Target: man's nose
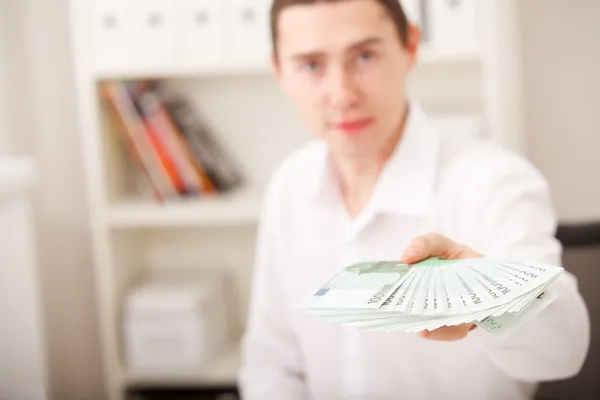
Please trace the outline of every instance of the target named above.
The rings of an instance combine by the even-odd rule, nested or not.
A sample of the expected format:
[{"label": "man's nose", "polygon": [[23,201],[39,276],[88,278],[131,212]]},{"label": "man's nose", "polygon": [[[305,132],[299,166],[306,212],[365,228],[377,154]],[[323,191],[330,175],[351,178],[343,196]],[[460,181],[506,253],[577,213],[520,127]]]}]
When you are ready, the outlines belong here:
[{"label": "man's nose", "polygon": [[332,70],[329,79],[330,83],[328,86],[329,101],[331,106],[342,111],[352,107],[358,102],[358,92],[356,84],[354,80],[352,72],[345,68],[340,67]]}]

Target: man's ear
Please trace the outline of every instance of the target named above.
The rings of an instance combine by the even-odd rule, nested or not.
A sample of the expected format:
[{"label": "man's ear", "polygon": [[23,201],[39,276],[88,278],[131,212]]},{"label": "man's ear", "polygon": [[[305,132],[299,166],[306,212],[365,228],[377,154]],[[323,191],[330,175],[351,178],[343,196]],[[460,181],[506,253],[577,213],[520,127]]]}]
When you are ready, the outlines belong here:
[{"label": "man's ear", "polygon": [[289,87],[288,89],[289,80],[284,78],[283,69],[279,55],[273,51],[270,56],[270,62],[273,75],[278,83],[280,88],[284,93],[289,94]]},{"label": "man's ear", "polygon": [[270,63],[271,69],[273,73],[278,80],[280,80],[281,74],[281,67],[279,61],[278,56],[275,51],[271,51],[270,58]]},{"label": "man's ear", "polygon": [[408,38],[407,42],[405,46],[405,51],[407,52],[409,63],[409,68],[413,68],[416,63],[421,40],[421,29],[417,25],[410,23],[408,27]]}]

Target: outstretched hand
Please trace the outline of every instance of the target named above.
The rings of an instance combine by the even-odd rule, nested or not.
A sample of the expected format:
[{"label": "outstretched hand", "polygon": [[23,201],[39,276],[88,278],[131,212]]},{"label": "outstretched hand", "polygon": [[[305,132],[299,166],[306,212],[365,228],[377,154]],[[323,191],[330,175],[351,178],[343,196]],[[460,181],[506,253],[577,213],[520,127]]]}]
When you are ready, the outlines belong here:
[{"label": "outstretched hand", "polygon": [[[401,261],[408,264],[413,264],[431,257],[437,257],[445,259],[456,259],[475,258],[483,256],[474,250],[466,246],[453,241],[448,238],[436,233],[432,233],[414,238],[405,250],[402,256]],[[444,341],[452,341],[461,339],[467,336],[470,330],[474,329],[476,325],[469,323],[453,326],[444,326],[432,331],[425,330],[418,333],[421,337],[433,340]]]}]

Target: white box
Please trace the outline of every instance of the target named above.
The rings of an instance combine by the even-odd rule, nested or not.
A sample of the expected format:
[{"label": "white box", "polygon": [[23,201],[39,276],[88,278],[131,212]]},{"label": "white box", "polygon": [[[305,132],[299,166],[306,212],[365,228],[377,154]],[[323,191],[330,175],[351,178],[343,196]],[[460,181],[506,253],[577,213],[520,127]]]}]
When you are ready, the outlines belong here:
[{"label": "white box", "polygon": [[230,53],[229,56],[230,61],[234,66],[239,67],[269,66],[269,56],[271,49],[270,41],[269,14],[271,0],[231,0],[228,2],[227,19],[227,23],[230,27],[228,39]]},{"label": "white box", "polygon": [[478,43],[477,20],[477,7],[476,0],[435,0],[430,3],[431,11],[432,44],[436,51],[443,53],[467,54],[472,53],[477,51]]},{"label": "white box", "polygon": [[96,70],[101,71],[121,69],[132,61],[131,46],[132,33],[131,32],[132,26],[130,18],[131,14],[127,9],[129,3],[121,0],[95,0],[91,9],[91,14],[93,43],[94,65]]},{"label": "white box", "polygon": [[218,0],[178,0],[177,5],[177,14],[178,28],[176,42],[179,49],[179,58],[183,66],[192,68],[197,67],[219,67],[224,64],[226,47],[225,34],[226,30],[225,17],[226,3]]},{"label": "white box", "polygon": [[216,278],[201,280],[172,278],[165,274],[163,276],[155,275],[135,288],[127,297],[125,308],[125,352],[129,371],[134,373],[171,372],[175,370],[200,370],[209,367],[222,352],[227,343],[228,334],[222,282]]},{"label": "white box", "polygon": [[175,2],[166,0],[127,0],[128,5],[126,9],[129,14],[127,18],[131,23],[130,37],[131,47],[127,50],[131,52],[133,59],[124,67],[144,70],[149,70],[173,67],[177,64],[176,53],[176,13]]}]

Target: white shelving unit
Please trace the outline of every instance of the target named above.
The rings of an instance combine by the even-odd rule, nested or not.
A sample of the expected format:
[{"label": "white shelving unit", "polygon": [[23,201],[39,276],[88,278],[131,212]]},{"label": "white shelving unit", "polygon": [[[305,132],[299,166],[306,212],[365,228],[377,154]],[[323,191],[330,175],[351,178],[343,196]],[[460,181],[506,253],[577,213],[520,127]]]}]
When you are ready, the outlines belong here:
[{"label": "white shelving unit", "polygon": [[194,199],[190,200],[173,201],[165,204],[159,204],[149,199],[122,201],[117,204],[111,205],[108,211],[110,223],[113,227],[121,229],[147,227],[147,228],[208,226],[221,227],[245,225],[251,225],[257,221],[260,202],[260,194],[257,188],[248,188],[235,193],[217,198],[207,199],[200,201]]},{"label": "white shelving unit", "polygon": [[175,372],[169,371],[148,375],[140,375],[123,371],[122,376],[124,385],[139,386],[181,387],[200,386],[205,385],[208,383],[214,386],[231,385],[233,377],[234,378],[240,362],[239,352],[238,348],[233,347],[230,351],[225,352],[221,357],[209,371],[198,371],[194,370],[188,371],[179,371]]},{"label": "white shelving unit", "polygon": [[[279,90],[266,62],[269,50],[268,15],[271,0],[70,0],[73,55],[76,71],[79,106],[77,110],[83,143],[90,215],[93,233],[97,290],[104,366],[111,400],[121,399],[126,388],[138,385],[174,386],[234,384],[239,364],[239,339],[244,327],[254,251],[255,231],[262,189],[272,171],[287,154],[310,137],[292,106]],[[421,0],[403,0],[415,21],[426,24],[428,41],[421,53],[420,64],[410,80],[411,93],[432,116],[477,118],[485,132],[517,151],[523,152],[521,132],[518,34],[511,30],[516,24],[516,0],[425,1],[429,8],[427,19],[420,19]],[[127,194],[124,177],[128,175],[129,163],[118,139],[104,129],[96,85],[103,80],[139,79],[155,78],[192,98],[205,119],[244,168],[248,184],[240,190],[223,197],[181,201],[159,204],[145,198],[133,198]],[[228,276],[232,335],[230,348],[206,371],[167,371],[163,373],[141,374],[129,370],[124,357],[122,334],[122,305],[128,290],[147,269],[183,266],[218,269]]]}]

